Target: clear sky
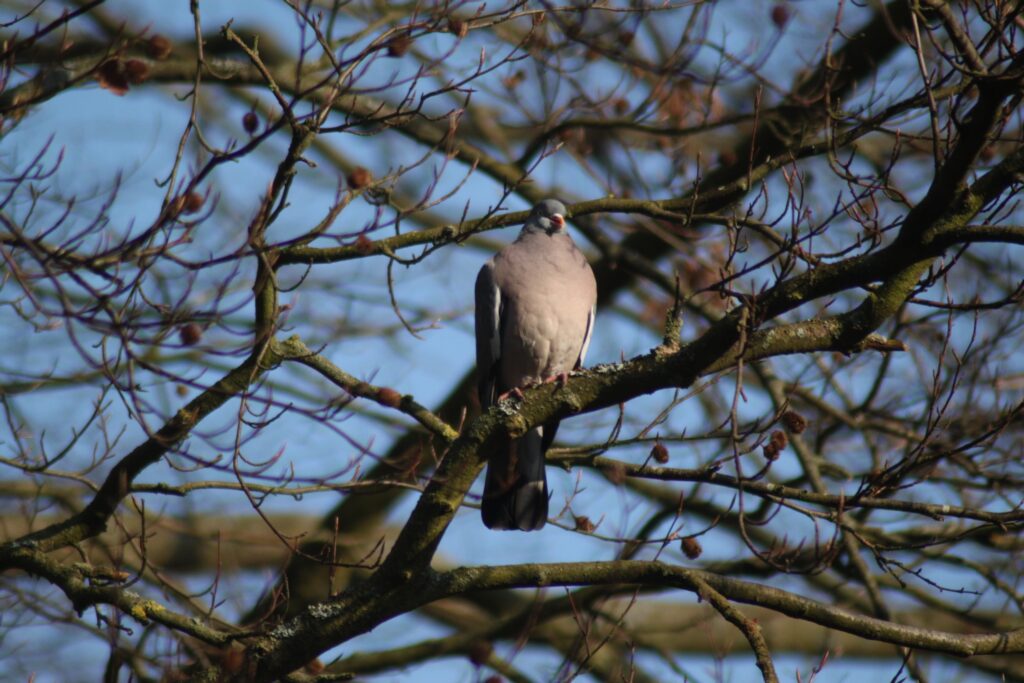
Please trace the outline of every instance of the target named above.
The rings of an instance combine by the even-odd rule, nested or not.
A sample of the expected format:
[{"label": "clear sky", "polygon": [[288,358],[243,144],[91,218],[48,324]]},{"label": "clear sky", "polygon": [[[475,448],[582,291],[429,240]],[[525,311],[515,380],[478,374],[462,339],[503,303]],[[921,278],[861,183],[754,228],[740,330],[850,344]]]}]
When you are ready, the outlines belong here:
[{"label": "clear sky", "polygon": [[[417,336],[398,330],[385,341],[372,332],[399,324],[384,296],[387,260],[374,258],[321,267],[310,275],[297,268],[281,275],[297,287],[281,296],[282,304],[292,307],[293,329],[350,374],[411,394],[423,405],[436,406],[473,365],[472,282],[493,245],[514,238],[517,227],[487,234],[489,241],[437,251],[418,267],[393,269],[395,296],[403,312],[422,328]],[[185,86],[133,88],[121,98],[91,82],[42,104],[1,142],[0,165],[9,170],[45,148],[44,162],[57,164],[49,198],[38,211],[55,216],[67,198],[76,197],[73,220],[84,225],[109,199],[112,179],[121,178],[108,214],[110,235],[141,229],[158,214],[162,195],[153,182],[167,175],[189,112]],[[710,42],[695,61],[701,69],[716,62],[715,42],[762,64],[762,72],[779,74],[780,82],[765,85],[785,90],[797,66],[816,60],[814,31],[828,30],[835,19],[833,3],[793,2],[791,8],[807,20],[793,23],[785,43],[798,49],[775,49],[781,33],[767,19],[772,3],[724,1],[706,29]],[[357,415],[344,425],[344,436],[304,418],[287,413],[244,447],[249,454],[266,456],[283,449],[283,457],[270,473],[285,477],[291,468],[311,481],[356,461],[364,448],[381,455],[408,421],[389,429]],[[441,557],[459,563],[610,559],[619,546],[599,543],[551,525],[537,534],[488,533],[474,508],[459,513],[440,548]],[[192,254],[226,254],[244,244],[246,226],[286,141],[279,135],[251,156],[216,170],[207,186],[217,209],[198,235]],[[115,396],[87,388],[35,393],[19,398],[19,407],[49,449],[59,448],[85,420],[97,399],[110,402],[108,433],[121,433],[118,448],[122,453],[140,441],[144,432]],[[0,309],[0,338],[7,350],[0,364],[0,373],[11,378],[49,368],[57,375],[81,366],[81,355],[69,347],[64,329],[35,331]],[[303,168],[271,239],[284,239],[316,224],[330,206],[341,179],[321,157],[318,168]],[[648,351],[659,339],[626,315],[637,299],[627,291],[599,317],[587,364],[610,363]],[[278,1],[200,2],[204,27],[212,32],[231,20],[235,27],[258,27],[275,36],[284,49],[293,49],[300,37],[293,17]],[[67,638],[60,658],[94,681],[109,653],[105,644],[67,629],[37,624],[9,631],[0,645],[0,674],[4,656],[54,637]],[[599,532],[623,536],[637,530],[647,510],[637,497],[598,481],[584,480],[595,488],[574,500],[573,512],[604,520]],[[179,38],[190,35],[193,21],[184,2],[111,0],[103,6],[110,14],[130,17],[135,26]],[[379,176],[420,159],[424,150],[398,140],[347,135],[330,141]],[[534,178],[566,202],[601,197],[601,189],[564,150],[540,163]],[[398,645],[440,635],[444,630],[423,617],[390,622],[324,657]],[[226,316],[230,324],[212,331],[204,343],[219,349],[238,348],[248,315],[251,264],[242,264],[220,306],[240,308]],[[495,205],[502,188],[481,173],[475,173],[437,211],[449,220],[480,215]],[[198,500],[148,496],[147,506],[167,512],[247,513],[249,504],[240,493],[206,492]],[[754,670],[752,657],[727,657],[723,663],[705,656],[685,655],[677,658],[693,681],[746,681]],[[246,139],[240,123],[247,106],[211,95],[205,132],[215,146]],[[818,683],[888,679],[896,672],[893,663],[835,658],[813,679]],[[477,672],[462,659],[451,659],[366,679],[477,681]],[[636,170],[650,179],[651,195],[661,198],[693,181],[696,161],[680,169],[653,162]],[[558,435],[567,442],[604,440],[616,414],[612,410],[567,420]],[[266,511],[322,515],[338,502],[334,493],[268,500]],[[140,377],[155,408],[170,414],[195,390],[177,394],[177,384],[147,373]],[[269,576],[259,573],[225,589],[225,613],[245,609]],[[745,552],[731,533],[713,531],[704,538],[705,560],[733,560]],[[359,199],[343,213],[330,232],[353,236],[373,217],[373,207]],[[181,482],[230,476],[226,472],[185,472],[162,465],[148,469],[139,482]],[[232,263],[192,283],[184,303],[199,308],[214,301],[212,283],[236,269]],[[627,430],[662,409],[673,397],[665,392],[629,403]],[[513,657],[514,664],[530,672],[554,671],[560,660],[545,650],[527,648]],[[474,35],[453,56],[467,72],[484,51],[484,64],[503,56]],[[217,433],[235,423],[235,402],[201,426],[228,450],[234,432]],[[782,680],[807,680],[815,661],[783,655],[776,660]],[[548,469],[555,511],[577,482],[577,473]],[[308,393],[324,389],[306,370],[291,368],[272,377]],[[385,81],[391,73],[409,73],[409,62],[377,59],[365,76],[366,82]],[[678,409],[660,429],[674,435],[704,428],[686,409]],[[641,652],[637,661],[666,680],[681,680],[659,657]],[[454,161],[444,172],[436,194],[458,187],[467,169]],[[723,105],[742,108],[751,94],[726,81],[722,91]],[[441,166],[435,158],[408,176],[404,190],[421,185]],[[708,454],[696,447],[678,446],[679,466],[693,466]],[[213,360],[197,383],[208,382],[236,360],[230,356]],[[866,12],[846,2],[842,26],[858,26]],[[392,522],[400,525],[415,503],[410,495],[391,513]],[[933,683],[958,680],[958,670],[932,666]],[[740,413],[751,418],[763,414],[766,405],[754,398]],[[104,350],[87,332],[81,348],[94,358]],[[597,66],[590,73],[595,90],[613,85]],[[428,36],[424,49],[442,50],[451,35]],[[647,447],[617,452],[617,457],[634,461],[645,457]],[[217,455],[209,442],[189,445],[200,458]],[[69,457],[68,470],[90,458],[89,447]],[[799,374],[810,361],[803,358],[778,365]],[[892,79],[913,63],[895,62],[883,74]],[[824,181],[808,191],[826,199],[833,188]],[[515,196],[501,206],[509,212],[529,207]],[[39,671],[38,683],[65,680],[66,670],[55,676]],[[673,562],[687,562],[675,544],[664,555]],[[776,474],[796,473],[796,463],[781,461]],[[483,88],[472,96],[477,103],[496,101]],[[99,444],[102,435],[88,431],[82,446]],[[596,259],[596,250],[577,234],[579,246]],[[688,320],[683,337],[696,334],[698,324]],[[690,604],[695,596],[681,592],[672,599]],[[263,105],[272,102],[266,92],[253,91]],[[9,10],[0,9],[0,20],[9,21]],[[281,400],[292,400],[282,386]]]}]

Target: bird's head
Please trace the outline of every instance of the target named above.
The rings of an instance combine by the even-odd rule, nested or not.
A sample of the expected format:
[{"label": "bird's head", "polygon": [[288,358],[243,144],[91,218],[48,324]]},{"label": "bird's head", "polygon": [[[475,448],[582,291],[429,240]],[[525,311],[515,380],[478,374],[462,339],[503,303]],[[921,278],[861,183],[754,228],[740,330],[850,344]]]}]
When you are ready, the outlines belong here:
[{"label": "bird's head", "polygon": [[552,234],[565,231],[566,227],[565,216],[567,212],[565,207],[560,201],[553,199],[546,199],[535,205],[524,226],[524,231],[542,231],[548,234]]}]

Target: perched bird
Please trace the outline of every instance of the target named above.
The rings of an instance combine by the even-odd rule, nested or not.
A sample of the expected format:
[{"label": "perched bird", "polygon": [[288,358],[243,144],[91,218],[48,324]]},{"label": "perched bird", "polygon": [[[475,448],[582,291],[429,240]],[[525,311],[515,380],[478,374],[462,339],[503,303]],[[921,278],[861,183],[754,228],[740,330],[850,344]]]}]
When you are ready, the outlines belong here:
[{"label": "perched bird", "polygon": [[[478,390],[483,410],[507,394],[539,382],[565,378],[565,374],[582,366],[593,328],[597,293],[595,277],[585,257],[574,244],[566,229],[564,204],[551,198],[535,205],[515,242],[504,248],[481,268],[475,284],[475,320]],[[537,530],[544,526],[548,513],[548,495],[545,472],[545,453],[553,441],[559,424],[555,419],[505,443],[489,455],[481,512],[485,526],[495,529]]]}]

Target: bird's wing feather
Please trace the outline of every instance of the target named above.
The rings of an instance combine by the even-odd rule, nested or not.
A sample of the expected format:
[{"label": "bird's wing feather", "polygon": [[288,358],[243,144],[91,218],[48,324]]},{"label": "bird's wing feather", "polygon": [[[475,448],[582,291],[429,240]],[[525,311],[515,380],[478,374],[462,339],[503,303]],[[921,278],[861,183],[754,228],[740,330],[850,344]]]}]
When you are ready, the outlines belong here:
[{"label": "bird's wing feather", "polygon": [[586,328],[582,341],[580,353],[573,368],[577,370],[581,368],[585,359],[591,339],[596,315],[596,305],[591,307],[588,316]]},{"label": "bird's wing feather", "polygon": [[501,292],[494,278],[494,261],[489,261],[480,269],[475,286],[475,328],[477,359],[477,375],[478,391],[481,405],[484,409],[494,403],[497,378],[498,364],[501,358],[502,302]]}]

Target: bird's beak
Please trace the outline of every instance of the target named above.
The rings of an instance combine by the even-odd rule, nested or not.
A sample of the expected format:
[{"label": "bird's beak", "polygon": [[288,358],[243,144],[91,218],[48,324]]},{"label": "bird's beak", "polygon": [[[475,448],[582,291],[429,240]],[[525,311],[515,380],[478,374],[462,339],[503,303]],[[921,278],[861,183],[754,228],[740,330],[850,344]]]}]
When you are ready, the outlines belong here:
[{"label": "bird's beak", "polygon": [[560,228],[565,225],[565,221],[564,217],[560,214],[552,214],[552,221]]}]

